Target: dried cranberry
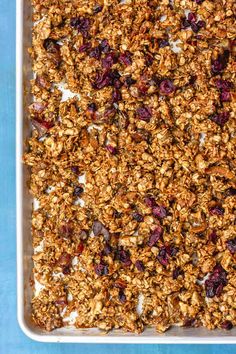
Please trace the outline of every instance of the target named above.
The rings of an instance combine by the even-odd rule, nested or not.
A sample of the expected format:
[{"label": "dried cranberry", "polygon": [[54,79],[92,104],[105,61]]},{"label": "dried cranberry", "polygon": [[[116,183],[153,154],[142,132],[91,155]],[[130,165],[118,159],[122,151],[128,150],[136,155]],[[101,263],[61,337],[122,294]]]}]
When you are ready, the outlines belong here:
[{"label": "dried cranberry", "polygon": [[221,79],[217,79],[219,80],[216,80],[216,86],[218,89],[222,89],[223,90],[228,91],[233,87],[232,82],[225,80]]},{"label": "dried cranberry", "polygon": [[205,0],[195,0],[196,4],[202,4],[204,1]]},{"label": "dried cranberry", "polygon": [[168,79],[164,79],[161,83],[160,86],[160,90],[161,94],[168,95],[175,91],[175,87],[172,81]]},{"label": "dried cranberry", "polygon": [[163,48],[167,46],[169,46],[169,41],[166,39],[160,39],[158,40],[159,48]]},{"label": "dried cranberry", "polygon": [[56,40],[49,38],[48,38],[44,40],[43,45],[44,49],[49,53],[53,54],[57,54],[60,50],[60,47]]},{"label": "dried cranberry", "polygon": [[137,221],[138,222],[143,222],[144,218],[142,214],[135,212],[133,215],[133,219]]},{"label": "dried cranberry", "polygon": [[217,240],[217,235],[215,231],[213,231],[209,234],[209,238],[208,236],[210,242],[214,243],[215,244]]},{"label": "dried cranberry", "polygon": [[107,54],[102,60],[102,67],[106,69],[110,69],[117,61],[117,57],[115,53],[113,52],[111,52]]},{"label": "dried cranberry", "polygon": [[165,246],[167,254],[171,257],[173,257],[178,253],[179,249],[179,248],[172,245],[167,245]]},{"label": "dried cranberry", "polygon": [[117,255],[117,259],[126,266],[130,266],[132,262],[131,263],[130,255],[129,251],[124,250],[122,247],[119,250],[118,248],[116,255]]},{"label": "dried cranberry", "polygon": [[128,51],[123,52],[125,53],[120,54],[119,59],[120,62],[125,65],[128,66],[132,64],[132,57],[130,52]]},{"label": "dried cranberry", "polygon": [[157,226],[151,233],[151,234],[148,241],[148,246],[153,247],[158,241],[162,236],[163,234],[163,229],[159,226]]},{"label": "dried cranberry", "polygon": [[226,124],[229,119],[229,112],[223,112],[216,114],[210,117],[211,120],[215,123],[221,127],[222,127]]},{"label": "dried cranberry", "polygon": [[198,23],[192,22],[191,25],[190,25],[193,32],[196,33],[198,32],[200,28],[199,29]]},{"label": "dried cranberry", "polygon": [[105,264],[101,262],[100,264],[96,264],[94,267],[95,273],[99,276],[107,275],[109,271],[108,270],[108,266]]},{"label": "dried cranberry", "polygon": [[147,206],[153,208],[155,205],[156,207],[156,202],[154,197],[150,196],[148,196],[145,198],[145,202]]},{"label": "dried cranberry", "polygon": [[120,90],[116,89],[114,89],[112,93],[112,103],[116,103],[122,100],[122,96]]},{"label": "dried cranberry", "polygon": [[216,75],[221,73],[226,67],[228,63],[229,57],[229,50],[225,50],[223,54],[219,54],[216,60],[212,61],[211,69],[212,73],[212,74]]},{"label": "dried cranberry", "polygon": [[231,321],[227,320],[225,321],[221,324],[221,328],[227,330],[231,330],[233,327],[233,325]]},{"label": "dried cranberry", "polygon": [[145,269],[143,262],[139,260],[138,259],[135,263],[135,265],[138,271],[143,272]]},{"label": "dried cranberry", "polygon": [[91,43],[86,43],[82,45],[81,45],[78,50],[80,53],[84,53],[89,51],[91,48]]},{"label": "dried cranberry", "polygon": [[71,171],[77,175],[79,175],[79,167],[77,166],[72,166],[71,169]]},{"label": "dried cranberry", "polygon": [[106,149],[113,155],[117,154],[117,148],[109,144],[107,146],[106,144]]},{"label": "dried cranberry", "polygon": [[161,218],[161,219],[166,217],[167,215],[167,213],[165,207],[160,205],[161,206],[157,205],[153,207],[152,211],[154,216]]},{"label": "dried cranberry", "polygon": [[195,22],[196,22],[197,18],[197,15],[195,13],[191,12],[189,12],[187,19],[190,23]]},{"label": "dried cranberry", "polygon": [[102,11],[103,7],[104,6],[99,5],[95,5],[93,11],[94,14],[96,14]]},{"label": "dried cranberry", "polygon": [[123,290],[120,290],[118,295],[119,299],[119,300],[121,303],[125,303],[126,301],[126,296]]},{"label": "dried cranberry", "polygon": [[88,33],[90,28],[90,22],[89,18],[81,17],[71,18],[71,26],[77,29],[85,38],[88,37]]},{"label": "dried cranberry", "polygon": [[206,22],[202,20],[199,20],[197,23],[199,29],[207,27],[206,26]]},{"label": "dried cranberry", "polygon": [[81,186],[77,186],[74,188],[74,192],[73,195],[76,196],[80,196],[84,191],[84,190]]},{"label": "dried cranberry", "polygon": [[236,253],[236,236],[235,238],[227,240],[226,243],[226,245],[229,250],[232,254]]},{"label": "dried cranberry", "polygon": [[139,107],[136,111],[137,115],[139,119],[144,121],[149,122],[152,116],[152,114],[151,109],[147,106],[141,106],[143,107]]},{"label": "dried cranberry", "polygon": [[209,210],[211,215],[215,215],[220,216],[224,215],[224,210],[225,212],[224,208],[218,205],[215,206],[210,208]]},{"label": "dried cranberry", "polygon": [[113,69],[115,70],[111,70],[109,74],[112,80],[112,85],[114,82],[114,80],[119,79],[120,79],[121,75],[119,73],[117,69]]},{"label": "dried cranberry", "polygon": [[166,249],[166,247],[164,246],[162,247],[161,247],[157,257],[158,261],[164,266],[167,266],[168,262],[168,255]]},{"label": "dried cranberry", "polygon": [[[118,79],[114,79],[113,84],[113,85],[116,89],[120,89],[122,87],[123,83]],[[121,92],[120,95],[121,97]]]},{"label": "dried cranberry", "polygon": [[99,47],[102,53],[108,53],[110,51],[110,47],[108,41],[105,39],[103,39],[99,45]]},{"label": "dried cranberry", "polygon": [[95,81],[92,84],[93,88],[97,89],[101,89],[110,85],[111,85],[112,81],[109,70],[106,70],[102,72],[98,72],[96,75]]},{"label": "dried cranberry", "polygon": [[185,17],[182,21],[182,28],[185,29],[189,27],[190,27],[191,24]]},{"label": "dried cranberry", "polygon": [[58,298],[55,302],[56,305],[62,306],[66,306],[68,303],[66,296],[62,296]]},{"label": "dried cranberry", "polygon": [[83,242],[80,242],[76,250],[75,255],[77,255],[77,256],[81,255],[84,249],[84,245]]},{"label": "dried cranberry", "polygon": [[220,264],[217,264],[213,269],[212,273],[210,275],[206,281],[205,280],[205,285],[206,295],[208,298],[212,298],[215,296],[220,296],[222,292],[224,286],[227,285],[227,273],[224,269]]},{"label": "dried cranberry", "polygon": [[89,53],[89,56],[92,58],[94,58],[98,60],[101,58],[101,51],[99,46],[92,48]]},{"label": "dried cranberry", "polygon": [[231,93],[228,91],[222,91],[220,95],[220,100],[223,102],[229,102],[231,99]]},{"label": "dried cranberry", "polygon": [[172,274],[172,278],[175,280],[176,279],[180,276],[184,274],[183,270],[179,267],[178,267],[174,269]]}]

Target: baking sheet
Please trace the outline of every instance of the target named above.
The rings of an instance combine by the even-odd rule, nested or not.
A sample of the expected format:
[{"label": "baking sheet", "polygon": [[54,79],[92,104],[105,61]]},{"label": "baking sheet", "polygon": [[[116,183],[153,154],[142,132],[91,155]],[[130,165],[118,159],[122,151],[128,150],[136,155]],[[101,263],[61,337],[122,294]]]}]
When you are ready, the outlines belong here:
[{"label": "baking sheet", "polygon": [[30,94],[30,80],[32,76],[30,59],[27,53],[27,48],[30,47],[31,35],[31,6],[29,0],[17,0],[16,19],[17,19],[16,30],[16,106],[16,170],[17,192],[17,290],[18,320],[20,327],[26,335],[35,340],[45,342],[116,343],[171,343],[175,344],[182,343],[236,343],[236,328],[228,332],[219,330],[210,331],[203,328],[190,328],[174,327],[162,334],[158,334],[154,328],[147,328],[142,334],[138,335],[131,333],[125,333],[119,330],[114,330],[106,334],[95,328],[88,329],[62,328],[49,333],[35,326],[31,319],[31,304],[32,290],[30,285],[30,281],[32,274],[32,261],[31,257],[33,252],[30,228],[31,222],[31,212],[33,205],[33,201],[29,194],[26,183],[29,177],[28,168],[21,163],[22,157],[25,147],[24,143],[30,134],[30,129],[27,117],[27,106],[31,99]]}]

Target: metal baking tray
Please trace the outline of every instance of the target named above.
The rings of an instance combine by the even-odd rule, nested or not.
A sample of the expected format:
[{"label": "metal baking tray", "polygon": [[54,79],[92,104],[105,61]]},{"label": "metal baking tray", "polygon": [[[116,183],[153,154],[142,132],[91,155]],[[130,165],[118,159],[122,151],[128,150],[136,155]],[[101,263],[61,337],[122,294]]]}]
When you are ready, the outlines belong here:
[{"label": "metal baking tray", "polygon": [[55,330],[49,333],[35,326],[31,319],[31,305],[32,289],[30,285],[30,280],[32,272],[32,261],[31,257],[33,253],[31,234],[31,213],[33,201],[29,194],[27,187],[27,181],[29,177],[28,170],[22,163],[22,157],[25,147],[25,142],[30,133],[30,129],[27,117],[27,104],[31,101],[30,90],[30,80],[32,77],[31,64],[27,49],[31,44],[31,7],[30,0],[17,0],[16,3],[16,98],[16,174],[17,194],[16,198],[17,204],[17,291],[18,321],[22,330],[26,335],[34,340],[45,342],[109,343],[171,343],[175,344],[182,343],[236,343],[236,328],[228,332],[219,330],[210,331],[203,328],[189,328],[173,327],[164,334],[158,334],[154,328],[148,328],[141,334],[125,333],[119,330],[114,330],[106,334],[95,328],[87,329],[64,328]]}]

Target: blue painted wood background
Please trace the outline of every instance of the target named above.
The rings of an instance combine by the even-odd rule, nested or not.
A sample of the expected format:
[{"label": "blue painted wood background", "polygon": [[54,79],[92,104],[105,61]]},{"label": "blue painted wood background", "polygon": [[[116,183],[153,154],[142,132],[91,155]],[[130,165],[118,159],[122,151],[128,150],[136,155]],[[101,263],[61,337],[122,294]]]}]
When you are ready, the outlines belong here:
[{"label": "blue painted wood background", "polygon": [[193,354],[203,353],[226,354],[231,354],[236,353],[236,346],[224,345],[206,345],[202,346],[196,345],[101,345],[57,344],[52,344],[38,343],[34,342],[28,338],[21,332],[16,319],[16,289],[15,232],[15,0],[0,0],[0,238],[0,285],[0,354],[57,354],[84,353],[93,354],[138,353],[180,354],[185,352]]}]

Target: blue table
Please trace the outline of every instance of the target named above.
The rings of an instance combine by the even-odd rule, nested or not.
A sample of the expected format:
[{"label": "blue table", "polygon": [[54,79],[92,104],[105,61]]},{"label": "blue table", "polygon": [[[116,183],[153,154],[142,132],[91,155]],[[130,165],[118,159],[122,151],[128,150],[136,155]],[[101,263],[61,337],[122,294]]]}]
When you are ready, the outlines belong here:
[{"label": "blue table", "polygon": [[158,353],[167,354],[172,353],[179,354],[185,351],[194,354],[200,353],[229,354],[236,353],[236,346],[224,345],[225,346],[213,345],[202,346],[194,345],[134,345],[130,346],[126,345],[89,345],[67,344],[49,344],[33,342],[22,333],[18,325],[16,318],[16,263],[15,258],[16,254],[15,249],[15,202],[15,2],[12,0],[0,0],[0,109],[0,188],[1,192],[0,197],[0,236],[1,234],[0,247],[1,252],[0,261],[0,281],[1,285],[0,296],[0,354],[37,354],[82,353],[95,354],[122,353]]}]

